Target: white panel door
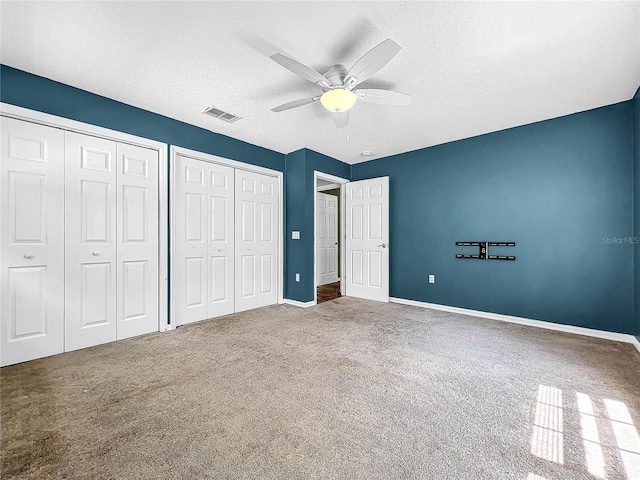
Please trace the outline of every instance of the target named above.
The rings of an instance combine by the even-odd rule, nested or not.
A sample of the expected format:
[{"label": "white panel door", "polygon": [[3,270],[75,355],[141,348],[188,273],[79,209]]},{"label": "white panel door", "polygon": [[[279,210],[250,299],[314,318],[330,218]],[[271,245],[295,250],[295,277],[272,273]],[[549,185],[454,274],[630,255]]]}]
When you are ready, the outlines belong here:
[{"label": "white panel door", "polygon": [[117,247],[116,230],[117,226],[116,197],[117,168],[116,161],[116,142],[80,134],[65,132],[65,163],[66,167],[65,198],[66,219],[65,224],[65,278],[65,352],[116,340],[116,257]]},{"label": "white panel door", "polygon": [[235,257],[236,271],[236,295],[235,312],[247,310],[277,303],[278,277],[278,223],[279,187],[277,178],[252,172],[236,169],[236,198],[235,205],[236,253]]},{"label": "white panel door", "polygon": [[234,168],[177,155],[175,169],[175,196],[174,203],[176,234],[174,283],[176,304],[176,325],[181,325],[234,312]]},{"label": "white panel door", "polygon": [[380,301],[389,302],[389,252],[388,248],[389,182],[389,177],[382,177],[372,179],[346,183],[346,295]]},{"label": "white panel door", "polygon": [[235,186],[234,177],[235,173],[233,168],[217,164],[208,164],[207,170],[209,182],[207,216],[208,214],[208,318],[211,318],[234,313],[235,309],[234,287],[235,275],[234,255],[235,251],[234,206],[235,200],[234,196]]},{"label": "white panel door", "polygon": [[181,325],[208,318],[207,283],[207,261],[208,253],[207,230],[207,202],[208,190],[206,182],[207,175],[205,162],[179,156],[176,158],[175,173],[176,191],[175,206],[176,250],[175,272],[176,284],[171,287],[175,291],[177,319],[176,324]]},{"label": "white panel door", "polygon": [[0,306],[0,364],[3,366],[64,352],[64,132],[57,129],[2,117],[0,127],[1,132],[0,213],[0,283],[1,287]]},{"label": "white panel door", "polygon": [[316,242],[317,248],[316,257],[317,285],[323,285],[339,281],[338,274],[338,246],[339,242],[338,237],[338,197],[333,195],[317,192],[317,205]]},{"label": "white panel door", "polygon": [[158,330],[158,303],[159,287],[158,270],[159,266],[158,249],[159,236],[158,223],[158,151],[118,142],[117,150],[117,339],[122,339]]}]

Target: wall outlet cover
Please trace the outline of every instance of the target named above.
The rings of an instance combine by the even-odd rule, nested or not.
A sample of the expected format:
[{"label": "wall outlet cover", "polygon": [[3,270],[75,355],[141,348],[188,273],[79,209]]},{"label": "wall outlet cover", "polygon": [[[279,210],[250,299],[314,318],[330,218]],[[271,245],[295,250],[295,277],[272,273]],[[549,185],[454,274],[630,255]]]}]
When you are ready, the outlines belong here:
[{"label": "wall outlet cover", "polygon": [[300,232],[298,231],[292,231],[292,239],[300,239]]}]

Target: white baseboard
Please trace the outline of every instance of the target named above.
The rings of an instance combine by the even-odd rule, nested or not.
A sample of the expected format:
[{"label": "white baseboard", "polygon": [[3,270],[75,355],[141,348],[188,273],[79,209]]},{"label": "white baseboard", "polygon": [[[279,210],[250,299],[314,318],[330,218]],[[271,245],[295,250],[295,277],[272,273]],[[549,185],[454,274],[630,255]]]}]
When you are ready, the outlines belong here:
[{"label": "white baseboard", "polygon": [[436,304],[399,298],[389,297],[391,302],[456,313],[489,319],[535,327],[593,337],[617,341],[634,344],[640,352],[640,344],[634,335],[611,332],[550,322],[500,314],[467,309],[463,308]]},{"label": "white baseboard", "polygon": [[316,301],[314,301],[302,302],[290,299],[285,299],[284,298],[283,303],[299,307],[306,308],[311,307],[316,305]]}]

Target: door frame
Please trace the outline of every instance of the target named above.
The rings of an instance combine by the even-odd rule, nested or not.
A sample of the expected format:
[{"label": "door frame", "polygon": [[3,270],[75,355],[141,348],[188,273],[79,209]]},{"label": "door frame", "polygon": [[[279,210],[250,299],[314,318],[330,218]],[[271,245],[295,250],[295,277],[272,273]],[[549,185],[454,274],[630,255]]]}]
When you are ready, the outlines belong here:
[{"label": "door frame", "polygon": [[[278,241],[278,273],[277,277],[278,285],[278,304],[284,303],[284,214],[284,195],[283,172],[210,154],[178,146],[172,145],[170,149],[169,189],[169,227],[170,259],[169,263],[170,275],[169,285],[175,285],[175,270],[173,266],[176,258],[175,245],[175,204],[172,200],[175,195],[176,188],[175,181],[175,170],[176,156],[178,155],[193,159],[227,166],[243,170],[262,174],[274,177],[278,180],[279,201],[278,210],[278,230],[279,234]],[[176,311],[170,306],[174,304],[174,294],[170,289],[169,306],[169,322],[168,329],[176,329]]]},{"label": "door frame", "polygon": [[340,243],[340,253],[339,257],[340,275],[340,289],[341,295],[345,295],[345,287],[346,269],[344,268],[345,248],[345,225],[345,185],[351,181],[344,178],[325,173],[320,171],[314,170],[314,189],[313,193],[314,199],[314,216],[314,242],[313,246],[314,250],[313,256],[314,262],[313,276],[314,280],[314,294],[312,306],[317,304],[317,267],[317,228],[316,230],[318,212],[317,199],[317,193],[322,189],[330,189],[318,185],[318,180],[320,179],[332,182],[332,185],[326,185],[331,189],[340,188],[340,201],[339,218],[340,235],[339,239]]},{"label": "door frame", "polygon": [[168,305],[169,297],[169,272],[168,249],[169,245],[168,216],[168,209],[169,201],[167,196],[168,176],[168,169],[167,144],[153,140],[58,116],[5,103],[0,102],[0,116],[6,117],[77,133],[106,139],[154,150],[158,152],[158,185],[159,191],[158,206],[159,234],[158,255],[159,266],[158,275],[158,331],[162,332],[170,329]]}]

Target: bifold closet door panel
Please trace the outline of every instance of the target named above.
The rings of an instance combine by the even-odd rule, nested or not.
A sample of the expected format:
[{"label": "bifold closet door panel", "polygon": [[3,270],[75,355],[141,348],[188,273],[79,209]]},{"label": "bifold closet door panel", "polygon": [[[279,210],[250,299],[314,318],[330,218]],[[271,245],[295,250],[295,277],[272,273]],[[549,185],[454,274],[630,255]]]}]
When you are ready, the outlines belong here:
[{"label": "bifold closet door panel", "polygon": [[0,364],[4,366],[63,352],[64,344],[64,132],[57,129],[3,117],[0,120],[1,141],[0,200],[0,290]]},{"label": "bifold closet door panel", "polygon": [[233,226],[234,200],[234,168],[177,155],[175,168],[175,194],[174,205],[176,233],[174,287],[176,306],[176,324],[181,325],[234,312],[234,230]]},{"label": "bifold closet door panel", "polygon": [[151,332],[158,331],[159,260],[158,255],[159,232],[158,225],[158,151],[126,144],[117,143],[117,336],[118,340]]},{"label": "bifold closet door panel", "polygon": [[234,260],[235,246],[234,209],[235,173],[233,168],[216,164],[209,164],[207,169],[209,182],[208,199],[208,296],[208,316],[211,318],[234,313],[235,309],[234,286]]},{"label": "bifold closet door panel", "polygon": [[278,269],[278,223],[279,187],[277,178],[262,174],[236,169],[236,212],[235,216],[236,240],[236,294],[235,311],[238,312],[277,303]]},{"label": "bifold closet door panel", "polygon": [[176,241],[175,249],[176,253],[175,272],[176,285],[170,287],[175,291],[177,318],[177,326],[208,318],[207,288],[208,288],[206,263],[208,253],[206,200],[209,191],[205,182],[206,174],[206,163],[177,155],[175,169],[176,198],[174,200],[175,215]]},{"label": "bifold closet door panel", "polygon": [[65,352],[116,340],[116,316],[117,192],[116,142],[69,132],[65,132],[65,160],[66,170],[65,193],[66,226],[65,251],[65,302],[66,306],[65,325]]}]

